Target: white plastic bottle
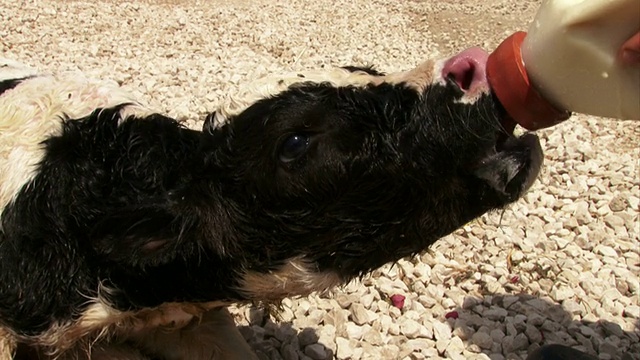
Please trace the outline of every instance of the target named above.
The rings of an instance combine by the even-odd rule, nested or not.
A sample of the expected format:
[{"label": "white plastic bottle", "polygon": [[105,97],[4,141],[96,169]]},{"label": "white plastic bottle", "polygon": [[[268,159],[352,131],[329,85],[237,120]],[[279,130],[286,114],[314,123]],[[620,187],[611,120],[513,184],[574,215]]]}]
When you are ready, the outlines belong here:
[{"label": "white plastic bottle", "polygon": [[527,33],[517,33],[508,38],[491,54],[487,68],[489,80],[496,95],[514,120],[524,127],[533,130],[553,125],[568,118],[571,111],[610,118],[640,120],[640,64],[630,65],[620,61],[619,51],[624,42],[640,31],[640,0],[545,0],[539,10]]}]

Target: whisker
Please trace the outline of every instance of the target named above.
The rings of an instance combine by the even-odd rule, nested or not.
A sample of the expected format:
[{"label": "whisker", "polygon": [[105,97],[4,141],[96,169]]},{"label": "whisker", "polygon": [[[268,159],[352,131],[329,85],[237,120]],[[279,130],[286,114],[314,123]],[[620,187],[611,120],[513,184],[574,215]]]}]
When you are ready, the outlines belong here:
[{"label": "whisker", "polygon": [[504,215],[506,211],[506,208],[503,208],[501,211],[499,220],[498,225],[499,228],[502,229],[501,227],[503,218],[504,218]]}]

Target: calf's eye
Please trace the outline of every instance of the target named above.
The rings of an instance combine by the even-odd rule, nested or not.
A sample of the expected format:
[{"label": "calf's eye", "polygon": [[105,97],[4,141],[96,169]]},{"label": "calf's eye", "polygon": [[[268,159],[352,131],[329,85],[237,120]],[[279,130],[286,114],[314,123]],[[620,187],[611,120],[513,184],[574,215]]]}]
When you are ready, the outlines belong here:
[{"label": "calf's eye", "polygon": [[310,141],[309,136],[302,134],[295,134],[288,137],[283,143],[280,150],[279,157],[280,161],[287,163],[292,161],[296,159],[302,155],[307,149],[309,145]]}]

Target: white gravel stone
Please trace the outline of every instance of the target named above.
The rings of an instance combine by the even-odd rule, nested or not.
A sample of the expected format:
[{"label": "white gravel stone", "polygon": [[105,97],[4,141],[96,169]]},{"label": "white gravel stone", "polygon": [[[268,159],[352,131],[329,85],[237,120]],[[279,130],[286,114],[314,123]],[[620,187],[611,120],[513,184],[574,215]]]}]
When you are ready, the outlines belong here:
[{"label": "white gravel stone", "polygon": [[373,303],[375,299],[375,298],[374,294],[369,293],[362,296],[360,299],[361,304],[367,309],[371,308],[371,306]]},{"label": "white gravel stone", "polygon": [[411,319],[401,319],[400,326],[400,332],[408,338],[411,339],[418,337],[420,335],[422,326],[416,321]]},{"label": "white gravel stone", "polygon": [[364,334],[363,339],[364,343],[365,343],[377,346],[381,345],[385,342],[384,341],[383,337],[380,331],[380,329],[376,329],[372,328]]},{"label": "white gravel stone", "polygon": [[346,324],[346,334],[350,340],[351,339],[360,340],[364,334],[367,330],[368,329],[363,326],[359,326],[354,323],[350,322]]},{"label": "white gravel stone", "polygon": [[441,339],[436,341],[436,348],[438,352],[440,355],[444,355],[444,351],[445,352],[447,347],[449,344],[450,340],[447,340]]},{"label": "white gravel stone", "polygon": [[335,341],[336,337],[336,328],[332,325],[325,325],[320,328],[318,336],[318,343],[323,344],[326,348],[330,350],[334,353],[336,352],[336,345]]},{"label": "white gravel stone", "polygon": [[349,359],[353,357],[353,354],[355,346],[355,340],[353,345],[349,340],[341,337],[337,337],[336,340],[337,350],[336,357],[339,359]]},{"label": "white gravel stone", "polygon": [[400,327],[398,323],[394,322],[390,324],[388,331],[389,334],[395,336],[400,334]]},{"label": "white gravel stone", "polygon": [[367,310],[363,304],[359,303],[353,303],[350,309],[351,315],[351,320],[358,325],[363,325],[369,322],[370,320],[369,314],[368,314]]},{"label": "white gravel stone", "polygon": [[614,257],[618,256],[617,252],[611,247],[606,245],[597,245],[594,250],[598,253],[604,256]]},{"label": "white gravel stone", "polygon": [[449,324],[440,322],[441,321],[435,320],[432,323],[433,328],[433,332],[436,340],[443,340],[447,341],[451,339],[452,334],[452,330]]},{"label": "white gravel stone", "polygon": [[559,286],[552,289],[550,294],[553,299],[558,302],[561,302],[567,299],[573,298],[575,294],[573,290],[567,286]]},{"label": "white gravel stone", "polygon": [[338,294],[335,298],[341,308],[345,309],[349,308],[354,301],[354,300],[358,300],[356,295],[341,293],[343,294]]},{"label": "white gravel stone", "polygon": [[461,355],[465,348],[465,345],[461,339],[456,337],[457,338],[452,338],[445,350],[444,355],[449,358],[453,358],[452,359],[456,357],[456,355]]},{"label": "white gravel stone", "polygon": [[640,319],[640,306],[634,305],[630,305],[624,308],[624,316],[636,319]]},{"label": "white gravel stone", "polygon": [[584,306],[581,304],[571,299],[568,299],[562,302],[563,307],[569,314],[574,315],[583,315],[585,311]]}]

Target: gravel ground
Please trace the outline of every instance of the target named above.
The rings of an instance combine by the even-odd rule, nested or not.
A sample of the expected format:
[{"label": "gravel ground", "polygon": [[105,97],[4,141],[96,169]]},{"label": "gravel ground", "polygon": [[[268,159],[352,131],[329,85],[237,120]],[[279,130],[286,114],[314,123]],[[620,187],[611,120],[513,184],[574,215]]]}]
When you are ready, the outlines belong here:
[{"label": "gravel ground", "polygon": [[[232,308],[242,331],[262,359],[525,359],[526,353],[546,343],[563,343],[606,359],[640,359],[640,324],[639,157],[640,122],[619,122],[578,115],[552,130],[539,131],[547,157],[542,177],[525,198],[502,213],[489,214],[440,241],[429,253],[382,268],[363,281],[350,284],[328,296],[286,300],[280,323],[257,309],[249,307]],[[431,56],[444,56],[477,44],[491,51],[509,32],[526,29],[541,1],[481,0],[430,1],[354,0],[350,2],[286,0],[141,1],[128,3],[37,0],[32,1],[0,0],[0,54],[46,70],[79,69],[94,76],[114,79],[152,106],[195,126],[241,83],[269,73],[329,65],[374,64],[383,71],[406,69]],[[392,305],[392,294],[406,297],[402,309]]]}]

